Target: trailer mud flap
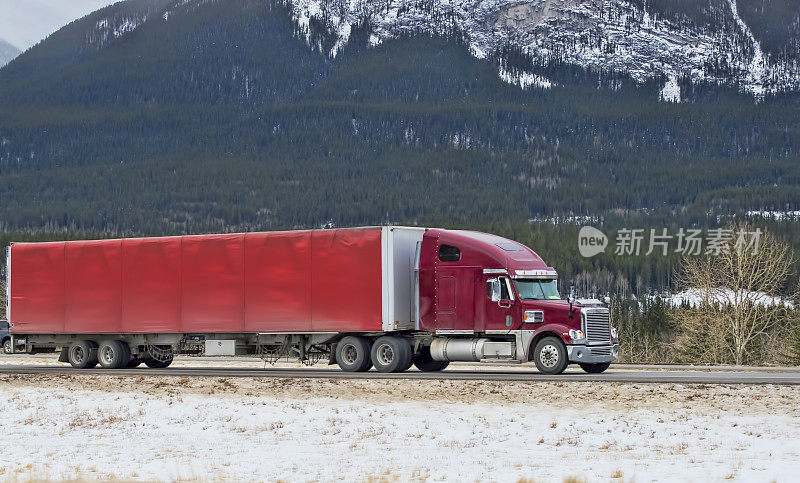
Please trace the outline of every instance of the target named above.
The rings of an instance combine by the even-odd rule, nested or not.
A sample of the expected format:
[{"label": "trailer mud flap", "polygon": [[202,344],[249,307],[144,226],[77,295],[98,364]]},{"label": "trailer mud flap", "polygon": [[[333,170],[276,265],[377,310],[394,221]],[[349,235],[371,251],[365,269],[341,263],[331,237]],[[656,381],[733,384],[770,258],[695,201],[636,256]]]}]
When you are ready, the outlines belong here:
[{"label": "trailer mud flap", "polygon": [[62,347],[62,349],[59,357],[58,362],[69,362],[68,356],[68,352],[69,348],[67,347]]},{"label": "trailer mud flap", "polygon": [[330,353],[328,365],[332,365],[337,364],[336,356],[336,352],[337,344],[331,344],[330,351]]}]

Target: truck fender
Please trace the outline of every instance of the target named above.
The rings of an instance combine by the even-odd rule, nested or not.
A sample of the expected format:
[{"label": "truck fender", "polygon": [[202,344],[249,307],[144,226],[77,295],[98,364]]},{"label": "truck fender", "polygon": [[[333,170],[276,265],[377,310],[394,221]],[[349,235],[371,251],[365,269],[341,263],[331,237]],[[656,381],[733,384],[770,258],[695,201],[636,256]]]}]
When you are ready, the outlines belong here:
[{"label": "truck fender", "polygon": [[[524,330],[518,331],[517,338],[517,344],[526,343],[526,345],[518,346],[523,348],[523,350],[518,352],[518,361],[527,362],[531,360],[530,358],[533,348],[538,341],[544,337],[551,336],[556,337],[566,344],[568,343],[566,334],[568,334],[569,330],[567,326],[560,324],[548,324],[534,331]],[[531,332],[531,336],[520,340],[520,333],[524,332]],[[526,359],[520,359],[519,356],[523,351]]]}]

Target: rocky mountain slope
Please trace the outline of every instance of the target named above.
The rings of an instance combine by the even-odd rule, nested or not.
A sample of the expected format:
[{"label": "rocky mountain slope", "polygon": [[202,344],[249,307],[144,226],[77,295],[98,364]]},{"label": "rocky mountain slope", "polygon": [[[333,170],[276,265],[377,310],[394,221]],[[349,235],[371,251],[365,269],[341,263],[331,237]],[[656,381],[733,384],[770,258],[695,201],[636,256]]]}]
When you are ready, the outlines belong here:
[{"label": "rocky mountain slope", "polygon": [[[370,41],[374,44],[392,38],[417,32],[462,32],[477,58],[490,55],[507,46],[517,48],[537,64],[559,61],[584,67],[625,72],[640,81],[650,78],[666,77],[667,88],[679,78],[738,86],[758,96],[782,90],[794,90],[800,88],[800,11],[794,1],[784,0],[789,16],[767,19],[774,24],[755,33],[746,20],[763,23],[765,12],[777,9],[779,1],[701,0],[674,2],[651,0],[390,0],[374,1],[352,0],[296,0],[292,3],[295,20],[308,29],[312,23],[323,24],[338,36],[331,53],[346,42],[352,25],[367,21],[371,27]],[[769,49],[779,32],[789,32],[785,44]],[[524,71],[506,77],[524,85],[526,76]],[[748,4],[743,13],[737,4]]]}]

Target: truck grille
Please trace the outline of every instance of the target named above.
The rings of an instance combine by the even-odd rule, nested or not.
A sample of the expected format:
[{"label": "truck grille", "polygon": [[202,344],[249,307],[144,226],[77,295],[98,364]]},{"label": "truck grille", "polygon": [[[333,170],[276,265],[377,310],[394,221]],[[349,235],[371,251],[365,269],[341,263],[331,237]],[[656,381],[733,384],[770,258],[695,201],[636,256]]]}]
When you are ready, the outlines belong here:
[{"label": "truck grille", "polygon": [[604,308],[589,309],[584,311],[585,331],[586,336],[589,344],[611,344],[611,339],[610,318],[608,309]]}]

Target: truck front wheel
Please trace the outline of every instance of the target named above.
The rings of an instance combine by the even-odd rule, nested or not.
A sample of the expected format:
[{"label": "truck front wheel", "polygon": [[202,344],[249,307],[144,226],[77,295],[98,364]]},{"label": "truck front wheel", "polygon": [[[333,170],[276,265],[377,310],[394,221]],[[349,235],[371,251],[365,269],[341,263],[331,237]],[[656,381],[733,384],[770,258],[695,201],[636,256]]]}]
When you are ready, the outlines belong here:
[{"label": "truck front wheel", "polygon": [[3,350],[5,354],[12,354],[13,352],[13,346],[10,338],[8,338],[3,341]]},{"label": "truck front wheel", "polygon": [[106,369],[117,369],[126,367],[130,359],[130,351],[128,347],[124,342],[117,340],[108,340],[100,342],[97,354],[97,358],[101,366]]},{"label": "truck front wheel", "polygon": [[70,345],[68,349],[67,356],[68,361],[74,368],[83,369],[92,368],[96,366],[98,362],[97,357],[96,347],[91,341],[83,340],[78,340]]},{"label": "truck front wheel", "polygon": [[566,348],[563,342],[559,339],[555,337],[544,337],[535,345],[533,357],[538,370],[543,374],[552,375],[561,374],[566,368],[568,364]]},{"label": "truck front wheel", "polygon": [[413,355],[409,343],[402,338],[393,336],[382,336],[375,341],[372,347],[371,354],[372,363],[379,372],[390,373],[402,372],[408,369],[411,365]]},{"label": "truck front wheel", "polygon": [[343,371],[350,372],[365,372],[369,370],[372,365],[370,357],[370,343],[366,338],[355,336],[346,336],[337,343],[336,348],[336,360],[339,366]]},{"label": "truck front wheel", "polygon": [[580,367],[586,372],[592,374],[598,374],[603,372],[610,367],[610,363],[596,363],[592,364],[588,363],[579,363]]}]

